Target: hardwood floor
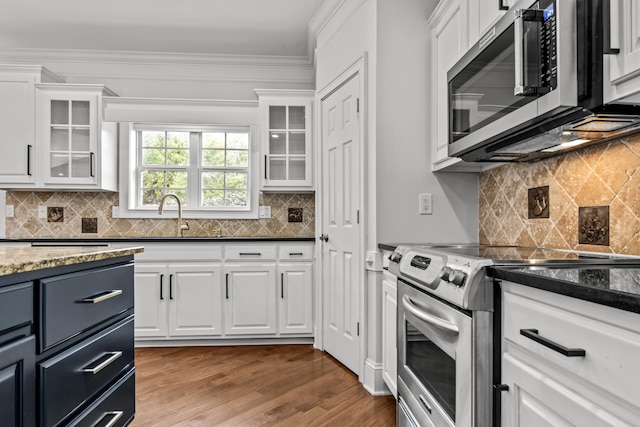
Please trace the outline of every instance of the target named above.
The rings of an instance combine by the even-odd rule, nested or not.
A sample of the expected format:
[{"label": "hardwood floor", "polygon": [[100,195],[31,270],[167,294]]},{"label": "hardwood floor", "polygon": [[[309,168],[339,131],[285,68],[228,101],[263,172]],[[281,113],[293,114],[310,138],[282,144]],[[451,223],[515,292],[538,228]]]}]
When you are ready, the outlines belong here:
[{"label": "hardwood floor", "polygon": [[131,427],[222,426],[395,426],[395,399],[391,396],[372,397],[362,386],[355,375],[327,354],[315,349],[310,345],[276,345],[268,346],[145,348],[136,348],[136,416]]}]

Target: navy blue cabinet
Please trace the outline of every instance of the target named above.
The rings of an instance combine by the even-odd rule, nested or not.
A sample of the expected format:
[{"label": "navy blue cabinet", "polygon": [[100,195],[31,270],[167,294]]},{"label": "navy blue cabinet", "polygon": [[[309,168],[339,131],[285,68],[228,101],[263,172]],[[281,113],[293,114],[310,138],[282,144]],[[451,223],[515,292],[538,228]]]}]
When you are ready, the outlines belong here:
[{"label": "navy blue cabinet", "polygon": [[0,427],[51,427],[97,425],[126,426],[133,420],[135,409],[134,324],[133,310],[134,274],[132,256],[121,257],[0,277]]}]

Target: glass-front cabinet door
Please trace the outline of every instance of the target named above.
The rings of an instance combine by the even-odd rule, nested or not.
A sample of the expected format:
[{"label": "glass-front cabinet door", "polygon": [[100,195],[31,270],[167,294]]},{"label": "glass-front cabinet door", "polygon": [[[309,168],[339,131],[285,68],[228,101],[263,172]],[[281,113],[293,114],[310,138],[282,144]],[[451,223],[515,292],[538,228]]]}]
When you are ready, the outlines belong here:
[{"label": "glass-front cabinet door", "polygon": [[288,91],[255,90],[259,98],[261,121],[260,131],[261,135],[263,155],[262,174],[262,190],[267,191],[309,191],[313,189],[312,174],[312,159],[311,130],[312,118],[311,111],[313,95],[313,91],[300,90]]},{"label": "glass-front cabinet door", "polygon": [[104,189],[111,190],[111,185],[101,188],[106,184],[103,180],[105,160],[115,161],[116,141],[115,123],[102,123],[102,96],[106,89],[101,85],[37,85],[38,139],[42,144],[40,155],[40,172],[44,185],[52,187],[86,189]]}]

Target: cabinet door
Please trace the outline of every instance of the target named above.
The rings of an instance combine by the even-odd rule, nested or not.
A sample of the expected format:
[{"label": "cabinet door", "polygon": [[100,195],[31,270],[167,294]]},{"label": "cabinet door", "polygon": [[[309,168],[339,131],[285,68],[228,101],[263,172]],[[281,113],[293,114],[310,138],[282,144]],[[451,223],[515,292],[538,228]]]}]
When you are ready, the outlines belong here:
[{"label": "cabinet door", "polygon": [[221,264],[200,264],[169,264],[169,281],[168,285],[169,309],[169,336],[209,336],[221,334],[222,316],[221,285]]},{"label": "cabinet door", "polygon": [[636,104],[640,98],[639,92],[640,88],[638,75],[640,71],[640,3],[635,0],[614,0],[610,1],[611,9],[611,22],[612,40],[615,39],[620,52],[614,55],[606,55],[605,60],[610,60],[610,78],[612,85],[612,92],[611,101],[616,101],[627,96],[636,95],[633,100]]},{"label": "cabinet door", "polygon": [[276,334],[276,301],[275,264],[268,264],[226,264],[225,269],[225,333],[231,335]]},{"label": "cabinet door", "polygon": [[433,71],[431,84],[432,98],[432,162],[436,164],[448,159],[448,89],[447,72],[466,51],[468,44],[468,13],[466,7],[466,0],[446,0],[439,4],[432,19],[431,39]]},{"label": "cabinet door", "polygon": [[469,17],[470,21],[469,40],[469,46],[475,45],[496,22],[499,18],[500,19],[515,2],[515,0],[471,0],[469,3]]},{"label": "cabinet door", "polygon": [[290,263],[288,264],[279,264],[279,287],[278,304],[279,326],[278,330],[280,334],[307,334],[313,332],[312,299],[312,263]]},{"label": "cabinet door", "polygon": [[269,97],[260,99],[261,123],[261,134],[263,154],[262,175],[262,189],[272,191],[279,191],[310,190],[312,186],[312,98],[312,94],[303,94],[293,97]]},{"label": "cabinet door", "polygon": [[397,320],[397,284],[395,276],[385,271],[383,282],[383,304],[382,308],[383,330],[382,342],[383,348],[382,358],[383,370],[383,378],[393,395],[397,397]]},{"label": "cabinet door", "polygon": [[35,151],[35,79],[33,75],[18,73],[0,73],[0,128],[2,132],[2,154],[0,158],[0,183],[12,184],[16,183],[23,184],[34,183]]},{"label": "cabinet door", "polygon": [[35,410],[36,393],[35,388],[35,337],[31,336],[0,346],[0,404],[0,418],[2,426],[13,427],[28,427],[35,426],[36,415]]},{"label": "cabinet door", "polygon": [[38,140],[43,142],[41,155],[42,175],[44,184],[58,184],[93,185],[97,184],[98,131],[97,95],[69,93],[61,91],[39,90],[37,99],[38,119]]},{"label": "cabinet door", "polygon": [[135,337],[166,337],[168,334],[167,304],[169,300],[168,287],[169,273],[165,264],[149,264],[136,262],[135,267],[135,301],[134,305],[135,317]]},{"label": "cabinet door", "polygon": [[508,385],[509,390],[502,393],[502,425],[517,427],[602,426],[619,427],[637,425],[625,421],[619,417],[617,411],[611,411],[606,406],[606,399],[591,400],[585,396],[588,388],[581,389],[567,386],[562,375],[546,372],[542,363],[528,362],[507,352],[503,357],[502,367],[503,383]]}]

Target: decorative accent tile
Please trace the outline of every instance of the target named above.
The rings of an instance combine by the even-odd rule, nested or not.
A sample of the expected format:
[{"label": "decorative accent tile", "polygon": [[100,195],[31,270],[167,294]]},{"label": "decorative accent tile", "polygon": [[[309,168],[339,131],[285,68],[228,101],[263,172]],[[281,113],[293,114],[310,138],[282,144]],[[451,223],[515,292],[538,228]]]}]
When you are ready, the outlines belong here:
[{"label": "decorative accent tile", "polygon": [[549,185],[545,186],[528,189],[528,219],[549,218]]},{"label": "decorative accent tile", "polygon": [[[567,249],[640,255],[640,134],[631,137],[532,163],[509,164],[483,172],[479,177],[479,238],[481,242],[491,244],[530,245],[545,246]],[[597,242],[581,243],[580,230],[584,226],[578,217],[578,206],[601,207],[609,205],[610,217],[602,227],[607,227],[606,238],[603,232]],[[529,189],[549,187],[548,219],[530,218]],[[520,218],[523,229],[513,218]],[[591,232],[589,239],[594,239],[596,232]]]},{"label": "decorative accent tile", "polygon": [[98,222],[97,218],[82,218],[82,225],[81,232],[84,233],[96,233],[97,235],[98,229]]},{"label": "decorative accent tile", "polygon": [[64,208],[62,207],[47,207],[47,222],[64,222]]},{"label": "decorative accent tile", "polygon": [[288,208],[288,222],[291,223],[301,223],[303,219],[303,208]]}]

